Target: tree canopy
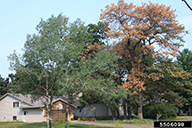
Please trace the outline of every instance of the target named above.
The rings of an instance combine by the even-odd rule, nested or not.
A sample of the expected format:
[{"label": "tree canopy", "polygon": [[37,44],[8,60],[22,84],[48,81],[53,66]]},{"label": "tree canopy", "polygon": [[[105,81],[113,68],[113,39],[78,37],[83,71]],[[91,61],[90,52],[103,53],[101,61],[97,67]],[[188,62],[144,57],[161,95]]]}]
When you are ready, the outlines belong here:
[{"label": "tree canopy", "polygon": [[[105,104],[110,108],[113,118],[119,115],[119,110],[120,104],[124,109],[124,114],[126,118],[126,109],[131,117],[131,107],[138,110],[136,112],[143,120],[142,109],[143,105],[150,104],[160,104],[168,102],[180,108],[186,105],[190,107],[191,97],[191,90],[192,54],[190,50],[186,49],[179,53],[179,49],[184,43],[183,37],[187,32],[182,25],[177,21],[175,11],[169,6],[151,3],[143,3],[139,6],[132,3],[127,3],[121,0],[116,4],[107,5],[100,15],[101,20],[96,24],[89,24],[86,26],[79,18],[70,24],[68,17],[61,15],[55,16],[53,15],[46,20],[42,19],[36,27],[37,34],[28,34],[23,50],[24,55],[18,55],[15,50],[9,57],[10,64],[10,68],[17,73],[10,75],[11,81],[10,87],[12,92],[18,92],[26,94],[33,94],[37,96],[43,96],[46,100],[45,104],[46,108],[47,123],[47,127],[51,128],[52,108],[53,95],[67,95],[71,103],[80,99],[83,103],[88,104],[101,102]],[[1,83],[0,91],[4,91],[1,86],[7,86],[8,81],[0,77]],[[178,57],[175,63],[170,57]],[[68,121],[66,117],[66,128],[68,127]],[[68,114],[68,106],[65,113]],[[114,42],[110,44],[110,40]]]},{"label": "tree canopy", "polygon": [[[170,6],[168,7],[164,5],[154,4],[150,2],[148,4],[143,2],[141,6],[137,6],[132,3],[129,4],[124,2],[124,0],[119,0],[116,6],[115,4],[107,5],[102,12],[100,18],[109,28],[106,34],[112,38],[119,39],[122,44],[122,42],[126,45],[119,45],[122,46],[126,46],[126,48],[119,47],[120,55],[126,54],[126,57],[130,60],[131,68],[127,74],[127,81],[124,85],[129,89],[133,89],[135,94],[137,94],[139,102],[138,113],[142,120],[142,103],[143,97],[141,92],[145,90],[144,83],[144,78],[147,76],[144,72],[145,68],[141,62],[145,59],[146,54],[151,53],[153,57],[157,57],[161,55],[167,56],[168,55],[177,56],[178,48],[183,45],[184,41],[183,38],[183,34],[185,34],[184,26],[181,25],[176,19],[175,10],[172,10]],[[155,47],[156,44],[159,47]],[[116,42],[116,44],[120,42]]]},{"label": "tree canopy", "polygon": [[[77,62],[79,54],[82,53],[84,46],[84,39],[86,32],[86,28],[80,20],[78,19],[73,23],[70,24],[67,17],[63,16],[61,14],[56,17],[52,15],[49,19],[45,21],[42,19],[36,28],[39,34],[27,35],[27,40],[24,47],[24,53],[20,59],[16,53],[11,54],[9,58],[11,63],[12,68],[16,71],[16,77],[18,78],[15,83],[15,91],[25,93],[33,94],[37,96],[42,96],[46,99],[45,106],[46,104],[47,120],[47,126],[51,128],[51,111],[53,96],[59,94],[58,91],[63,87],[59,82],[62,77],[66,78],[61,82],[66,83],[68,80],[68,74],[72,69],[75,63]],[[50,109],[48,108],[50,104]]]},{"label": "tree canopy", "polygon": [[0,97],[5,94],[7,93],[8,89],[8,87],[7,87],[9,83],[9,78],[6,78],[6,79],[2,77],[1,76],[0,74]]}]

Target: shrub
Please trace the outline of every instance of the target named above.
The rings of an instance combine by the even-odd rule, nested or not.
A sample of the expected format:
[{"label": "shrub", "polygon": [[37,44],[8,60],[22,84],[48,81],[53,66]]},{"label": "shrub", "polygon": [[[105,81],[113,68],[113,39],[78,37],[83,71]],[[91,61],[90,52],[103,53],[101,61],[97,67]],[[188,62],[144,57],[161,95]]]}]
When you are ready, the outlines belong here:
[{"label": "shrub", "polygon": [[96,118],[92,118],[92,121],[96,121]]},{"label": "shrub", "polygon": [[78,120],[78,116],[74,116],[74,120]]},{"label": "shrub", "polygon": [[86,121],[88,119],[86,117],[82,117],[81,119],[82,121]]},{"label": "shrub", "polygon": [[143,114],[144,118],[156,119],[157,118],[157,114],[162,116],[160,117],[161,119],[172,118],[176,118],[177,114],[177,109],[173,104],[167,103],[162,103],[164,104],[149,105],[144,106],[143,109]]},{"label": "shrub", "polygon": [[139,116],[134,116],[134,119],[142,120],[141,119]]}]

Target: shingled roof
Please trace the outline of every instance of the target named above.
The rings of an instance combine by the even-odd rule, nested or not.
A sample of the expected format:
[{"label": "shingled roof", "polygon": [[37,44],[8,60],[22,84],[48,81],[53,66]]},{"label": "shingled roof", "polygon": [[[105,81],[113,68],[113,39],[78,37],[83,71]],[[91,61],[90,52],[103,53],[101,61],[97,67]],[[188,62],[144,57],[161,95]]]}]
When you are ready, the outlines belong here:
[{"label": "shingled roof", "polygon": [[[1,97],[0,100],[0,101],[5,97],[8,95],[21,101],[28,105],[29,106],[23,105],[20,107],[24,108],[37,108],[44,107],[45,99],[43,96],[39,97],[35,96],[29,94],[25,95],[19,93],[17,94],[6,93],[6,94]],[[64,97],[60,96],[54,96],[53,99],[52,103],[53,101],[53,103],[59,100],[61,100],[66,103],[68,104],[70,100]],[[74,106],[73,104],[72,106],[76,108],[75,104]]]}]

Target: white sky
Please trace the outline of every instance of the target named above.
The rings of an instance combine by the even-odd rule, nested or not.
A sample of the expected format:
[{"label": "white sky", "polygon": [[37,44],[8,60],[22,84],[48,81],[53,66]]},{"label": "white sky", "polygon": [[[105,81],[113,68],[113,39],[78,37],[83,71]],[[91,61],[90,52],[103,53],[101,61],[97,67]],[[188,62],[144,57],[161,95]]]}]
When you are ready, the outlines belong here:
[{"label": "white sky", "polygon": [[[49,18],[52,14],[56,16],[61,13],[69,18],[71,23],[78,18],[79,18],[87,24],[92,23],[96,23],[99,21],[100,13],[101,13],[100,9],[104,9],[105,6],[111,3],[117,4],[118,0],[1,0],[0,3],[0,44],[0,75],[5,78],[12,72],[8,69],[9,63],[6,57],[13,53],[13,49],[17,51],[17,53],[22,54],[21,50],[25,44],[27,34],[31,34],[36,33],[35,27],[39,22],[42,17],[45,20]],[[171,5],[173,9],[176,9],[177,18],[179,22],[183,24],[190,33],[184,37],[186,42],[184,48],[188,48],[192,51],[192,48],[190,44],[192,35],[192,13],[187,7],[182,0],[151,0],[151,2],[156,3],[164,4],[168,6]],[[148,2],[148,0],[124,0],[128,3],[132,2],[137,5],[139,5],[143,2]],[[192,1],[188,0],[188,2],[192,7]]]}]

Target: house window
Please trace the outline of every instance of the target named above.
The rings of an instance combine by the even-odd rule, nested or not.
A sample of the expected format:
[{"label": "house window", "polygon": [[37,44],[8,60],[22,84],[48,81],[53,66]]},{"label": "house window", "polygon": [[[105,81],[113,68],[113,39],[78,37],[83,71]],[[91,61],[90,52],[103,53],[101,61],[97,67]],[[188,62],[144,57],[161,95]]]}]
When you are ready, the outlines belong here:
[{"label": "house window", "polygon": [[13,107],[16,108],[14,107],[19,107],[19,102],[13,102]]},{"label": "house window", "polygon": [[63,108],[62,104],[58,103],[60,104],[57,104],[56,108],[58,109],[62,109]]},{"label": "house window", "polygon": [[17,116],[13,116],[13,120],[17,120]]},{"label": "house window", "polygon": [[26,115],[26,113],[28,112],[24,111],[24,115]]}]

